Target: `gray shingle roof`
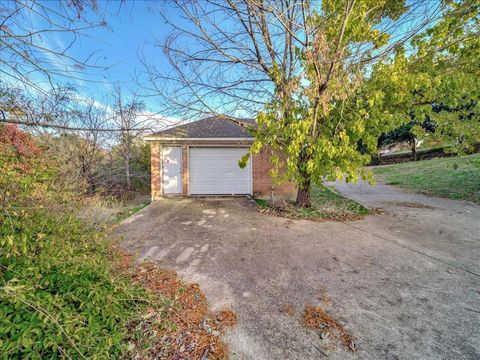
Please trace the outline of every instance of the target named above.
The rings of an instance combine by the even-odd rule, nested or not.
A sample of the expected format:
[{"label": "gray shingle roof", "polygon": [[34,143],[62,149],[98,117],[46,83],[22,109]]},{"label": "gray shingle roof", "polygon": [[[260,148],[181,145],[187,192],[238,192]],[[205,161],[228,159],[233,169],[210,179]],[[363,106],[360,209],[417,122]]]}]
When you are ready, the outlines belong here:
[{"label": "gray shingle roof", "polygon": [[249,138],[253,137],[246,127],[250,126],[255,127],[255,119],[236,119],[233,121],[229,119],[218,117],[210,117],[208,118],[192,122],[162,131],[151,134],[146,138],[201,138]]}]

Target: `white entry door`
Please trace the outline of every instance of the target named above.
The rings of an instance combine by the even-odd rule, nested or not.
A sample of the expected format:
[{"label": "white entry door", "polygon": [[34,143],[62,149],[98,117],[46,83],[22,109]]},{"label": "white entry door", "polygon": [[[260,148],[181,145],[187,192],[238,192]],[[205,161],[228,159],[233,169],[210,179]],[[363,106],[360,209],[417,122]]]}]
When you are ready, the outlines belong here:
[{"label": "white entry door", "polygon": [[189,170],[189,190],[191,194],[216,194],[220,195],[251,194],[252,190],[252,177],[251,160],[244,169],[239,167],[238,160],[247,152],[248,148],[210,147],[200,148],[190,147]]},{"label": "white entry door", "polygon": [[182,151],[181,147],[162,147],[162,171],[163,193],[166,194],[177,194],[182,193]]}]

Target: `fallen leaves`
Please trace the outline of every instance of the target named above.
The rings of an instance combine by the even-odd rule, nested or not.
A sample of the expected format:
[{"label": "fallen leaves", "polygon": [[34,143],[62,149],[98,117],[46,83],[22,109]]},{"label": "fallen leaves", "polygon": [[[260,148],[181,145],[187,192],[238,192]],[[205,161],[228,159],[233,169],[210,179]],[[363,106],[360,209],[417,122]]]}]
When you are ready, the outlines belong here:
[{"label": "fallen leaves", "polygon": [[[357,345],[350,333],[346,330],[341,322],[325,311],[322,307],[309,304],[305,305],[304,313],[301,318],[302,324],[309,329],[316,330],[321,340],[325,340],[328,342],[322,346],[325,349],[336,349],[337,342],[353,352],[357,351]],[[325,287],[320,287],[316,298],[326,306],[331,305],[332,301]],[[295,307],[291,304],[288,303],[281,306],[279,309],[280,313],[290,316],[295,316]],[[328,356],[322,349],[315,344],[312,345],[325,356]]]},{"label": "fallen leaves", "polygon": [[284,314],[291,316],[293,316],[295,314],[295,310],[293,306],[290,304],[286,304],[281,307],[280,307],[279,311]]},{"label": "fallen leaves", "polygon": [[321,338],[323,339],[329,336],[334,340],[338,341],[352,351],[356,351],[357,347],[353,338],[340,322],[332,316],[327,313],[323,308],[309,304],[306,304],[303,316],[303,323],[305,327],[312,329],[318,330]]},{"label": "fallen leaves", "polygon": [[287,201],[275,201],[267,205],[257,206],[257,211],[265,214],[292,219],[304,219],[321,222],[326,221],[352,221],[361,219],[364,216],[353,212],[344,211],[334,208],[328,208],[317,209],[314,207],[305,209],[297,207],[294,203]]},{"label": "fallen leaves", "polygon": [[[206,297],[201,291],[197,284],[189,284],[182,281],[175,272],[160,268],[157,264],[150,262],[141,265],[133,269],[132,277],[134,281],[152,292],[161,296],[165,301],[162,306],[152,306],[146,309],[146,313],[138,320],[132,323],[129,328],[131,338],[128,344],[126,358],[145,359],[206,359],[211,360],[226,359],[228,354],[227,348],[220,338],[226,328],[235,325],[237,321],[236,315],[231,310],[223,310],[213,314],[208,312]],[[126,254],[122,265],[126,267],[130,263]]]},{"label": "fallen leaves", "polygon": [[327,305],[329,305],[330,304],[332,300],[330,296],[327,293],[327,291],[325,287],[321,287],[317,296],[318,300]]},{"label": "fallen leaves", "polygon": [[432,206],[420,203],[414,202],[394,201],[388,201],[384,203],[390,204],[396,206],[411,208],[426,209],[435,209]]}]

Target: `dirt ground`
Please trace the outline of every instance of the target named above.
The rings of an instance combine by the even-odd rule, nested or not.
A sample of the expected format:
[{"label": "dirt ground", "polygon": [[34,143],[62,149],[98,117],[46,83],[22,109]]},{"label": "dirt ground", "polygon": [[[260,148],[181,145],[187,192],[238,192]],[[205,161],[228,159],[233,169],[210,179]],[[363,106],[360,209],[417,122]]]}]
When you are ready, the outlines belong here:
[{"label": "dirt ground", "polygon": [[[380,184],[373,188],[366,184],[348,185],[337,183],[338,190],[368,206],[384,209],[359,221],[318,223],[305,220],[292,220],[259,214],[246,199],[168,199],[156,201],[119,225],[117,232],[122,235],[125,248],[137,254],[139,261],[149,259],[157,261],[161,266],[175,270],[189,281],[198,282],[207,296],[212,311],[230,307],[238,316],[238,325],[227,333],[226,338],[233,359],[391,359],[480,359],[480,207],[471,203],[427,197]],[[320,336],[317,331],[304,328],[301,317],[306,304],[319,305],[343,324],[356,341],[358,349],[355,353]]]}]

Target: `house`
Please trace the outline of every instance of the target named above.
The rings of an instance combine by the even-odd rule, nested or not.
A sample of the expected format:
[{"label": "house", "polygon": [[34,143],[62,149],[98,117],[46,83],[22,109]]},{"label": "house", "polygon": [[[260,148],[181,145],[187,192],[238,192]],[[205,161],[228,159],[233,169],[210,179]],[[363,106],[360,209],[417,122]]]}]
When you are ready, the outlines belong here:
[{"label": "house", "polygon": [[151,144],[151,194],[153,200],[170,195],[253,195],[260,198],[294,198],[296,190],[292,183],[274,185],[270,174],[271,166],[270,159],[271,151],[265,149],[252,157],[244,169],[240,168],[238,161],[248,150],[254,139],[247,128],[256,124],[252,119],[238,119],[238,122],[218,117],[210,117],[205,119],[188,123],[149,135],[145,139]]}]

